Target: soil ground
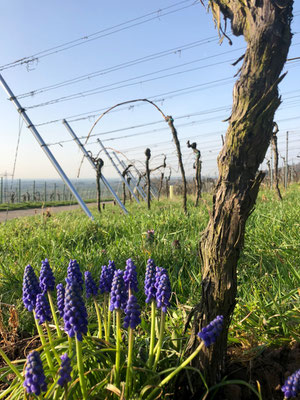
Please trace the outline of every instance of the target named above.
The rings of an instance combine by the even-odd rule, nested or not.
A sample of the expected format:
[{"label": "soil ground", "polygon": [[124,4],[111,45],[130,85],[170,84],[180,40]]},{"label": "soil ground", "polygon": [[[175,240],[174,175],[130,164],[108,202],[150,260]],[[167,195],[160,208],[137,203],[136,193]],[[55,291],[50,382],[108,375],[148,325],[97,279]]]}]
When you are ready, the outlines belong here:
[{"label": "soil ground", "polygon": [[[50,214],[57,213],[64,211],[69,211],[80,208],[80,207],[77,203],[76,205],[72,205],[60,206],[41,208],[37,208],[22,210],[0,211],[0,223],[2,223],[15,218],[20,218],[28,216],[41,215],[41,214],[49,212]],[[88,208],[94,207],[98,204],[94,203],[88,203]]]}]

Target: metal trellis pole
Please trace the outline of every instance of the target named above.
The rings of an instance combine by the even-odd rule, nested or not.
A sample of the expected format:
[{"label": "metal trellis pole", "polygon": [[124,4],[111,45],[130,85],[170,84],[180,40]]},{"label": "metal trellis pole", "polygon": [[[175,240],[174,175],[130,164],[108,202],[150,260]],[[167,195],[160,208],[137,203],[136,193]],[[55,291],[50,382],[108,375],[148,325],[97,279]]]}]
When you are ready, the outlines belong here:
[{"label": "metal trellis pole", "polygon": [[8,95],[10,100],[12,101],[28,127],[36,139],[54,167],[75,197],[83,210],[90,219],[94,219],[91,213],[71,182],[64,172],[48,147],[31,121],[24,109],[23,109],[11,90],[0,73],[0,82],[3,87],[5,91]]},{"label": "metal trellis pole", "polygon": [[[137,185],[137,181],[136,180],[130,171],[128,171],[128,174],[131,179],[131,180],[135,187],[138,191],[143,199],[146,200],[146,195],[145,193],[139,185]],[[127,166],[123,160],[122,162],[114,151],[113,154],[115,157],[118,163],[125,169],[127,168]]]},{"label": "metal trellis pole", "polygon": [[[73,138],[76,143],[79,147],[83,153],[84,155],[90,163],[92,167],[96,170],[96,167],[90,156],[81,142],[71,127],[65,119],[62,121],[66,128]],[[116,193],[110,185],[109,183],[103,175],[102,173],[101,175],[101,179],[107,188],[112,194],[118,204],[121,208],[125,214],[128,214],[128,211],[123,204]]]},{"label": "metal trellis pole", "polygon": [[97,141],[100,145],[116,170],[128,189],[131,193],[134,198],[138,204],[140,203],[137,197],[134,193],[132,189],[126,180],[122,175],[122,174],[115,163],[110,155],[102,143],[100,139],[97,139]]}]

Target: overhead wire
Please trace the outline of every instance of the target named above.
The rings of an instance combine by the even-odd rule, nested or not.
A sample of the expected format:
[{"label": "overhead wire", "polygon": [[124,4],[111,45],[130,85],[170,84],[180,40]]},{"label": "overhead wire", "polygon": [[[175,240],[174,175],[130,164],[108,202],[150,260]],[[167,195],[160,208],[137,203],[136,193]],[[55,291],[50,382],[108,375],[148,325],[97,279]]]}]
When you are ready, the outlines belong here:
[{"label": "overhead wire", "polygon": [[45,92],[80,82],[85,80],[89,80],[100,75],[103,75],[136,65],[142,63],[178,53],[191,49],[204,44],[220,40],[215,36],[192,42],[185,45],[179,46],[163,51],[129,61],[119,64],[86,74],[70,79],[36,89],[17,95],[16,98],[20,99],[39,94]]},{"label": "overhead wire", "polygon": [[[231,59],[229,60],[225,60],[215,63],[197,67],[160,76],[151,78],[136,82],[128,83],[127,82],[138,79],[144,76],[148,76],[163,71],[163,70],[146,74],[114,83],[102,86],[97,88],[75,93],[70,95],[64,96],[57,98],[41,103],[30,106],[25,106],[26,110],[34,109],[39,107],[43,107],[80,98],[87,97],[93,95],[105,93],[115,90],[128,87],[134,86],[153,81],[183,74],[196,71],[205,68],[211,67],[222,64],[226,62],[231,62],[235,59]],[[127,84],[111,87],[120,83],[125,83]],[[170,67],[164,70],[174,69],[178,67]],[[226,79],[233,79],[231,76]]]},{"label": "overhead wire", "polygon": [[[90,42],[131,28],[148,22],[161,17],[172,14],[195,5],[198,3],[190,0],[184,0],[179,2],[172,5],[132,19],[116,25],[93,33],[68,42],[63,43],[59,45],[40,51],[30,56],[27,56],[9,63],[0,66],[0,71],[15,67],[21,65],[29,63],[45,57],[65,51],[70,49]],[[192,4],[184,6],[174,10],[163,13],[161,12],[177,6],[188,2]],[[136,22],[128,26],[123,26],[125,25],[138,20],[145,18],[153,14],[157,14],[155,16],[139,22]],[[107,32],[111,30],[113,32]]]}]

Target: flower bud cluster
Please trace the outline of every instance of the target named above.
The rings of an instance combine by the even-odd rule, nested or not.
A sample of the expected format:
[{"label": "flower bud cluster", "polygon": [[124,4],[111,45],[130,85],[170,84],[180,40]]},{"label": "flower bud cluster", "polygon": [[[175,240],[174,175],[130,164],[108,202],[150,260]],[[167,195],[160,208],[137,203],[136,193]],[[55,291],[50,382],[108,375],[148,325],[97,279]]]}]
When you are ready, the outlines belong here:
[{"label": "flower bud cluster", "polygon": [[61,283],[56,286],[57,292],[57,307],[61,318],[63,318],[64,312],[65,295],[65,291],[64,287],[62,283]]},{"label": "flower bud cluster", "polygon": [[203,341],[206,347],[208,347],[212,344],[215,343],[217,338],[222,330],[223,326],[223,319],[224,319],[222,315],[219,315],[211,322],[198,333],[198,335]]},{"label": "flower bud cluster", "polygon": [[87,328],[88,324],[86,307],[82,298],[82,288],[76,281],[72,281],[69,283],[67,283],[65,294],[64,317],[63,315],[64,322],[64,326],[65,330],[70,337],[74,337],[76,333],[77,340],[82,341],[82,334],[87,334]]},{"label": "flower bud cluster", "polygon": [[98,288],[90,272],[88,271],[86,271],[84,275],[85,277],[86,296],[87,298],[96,296],[98,292]]},{"label": "flower bud cluster", "polygon": [[116,268],[115,267],[114,261],[109,260],[108,266],[104,265],[101,270],[101,274],[99,284],[99,288],[101,293],[109,293],[111,290],[112,282]]},{"label": "flower bud cluster", "polygon": [[156,292],[156,298],[157,308],[161,308],[161,309],[165,314],[169,305],[170,305],[169,300],[171,296],[171,287],[169,277],[167,272],[166,269],[160,267],[156,267],[156,274],[155,276],[156,280],[155,284]]},{"label": "flower bud cluster", "polygon": [[47,389],[46,379],[45,376],[40,355],[37,351],[33,351],[27,356],[27,360],[25,372],[25,379],[23,384],[28,394],[33,393],[38,397],[43,390],[44,393]]},{"label": "flower bud cluster", "polygon": [[125,285],[127,290],[132,290],[136,292],[138,291],[138,287],[137,274],[136,267],[133,262],[131,258],[129,258],[126,262],[126,267],[124,273],[124,279]]},{"label": "flower bud cluster", "polygon": [[156,298],[156,292],[155,283],[156,281],[155,276],[156,270],[156,266],[153,259],[148,259],[147,263],[146,270],[144,285],[144,289],[146,297],[146,303],[149,303],[151,300]]},{"label": "flower bud cluster", "polygon": [[287,379],[281,389],[284,394],[285,398],[288,399],[293,397],[297,397],[297,396],[300,391],[300,369],[298,370],[290,376]]},{"label": "flower bud cluster", "polygon": [[58,380],[58,385],[60,385],[62,387],[66,385],[67,383],[71,381],[71,371],[72,373],[71,361],[66,352],[65,354],[64,354],[60,357],[62,361],[61,364],[60,368],[58,372],[58,373],[60,377]]},{"label": "flower bud cluster", "polygon": [[124,310],[126,306],[127,298],[127,293],[123,277],[124,273],[125,272],[119,269],[115,271],[112,283],[111,292],[110,311],[112,311],[116,309],[120,309]]},{"label": "flower bud cluster", "polygon": [[127,329],[129,326],[131,329],[135,329],[137,325],[141,323],[140,314],[140,306],[138,305],[136,297],[132,294],[128,300],[125,310],[125,314],[123,326]]},{"label": "flower bud cluster", "polygon": [[67,275],[66,282],[68,283],[72,283],[70,282],[74,281],[78,284],[82,291],[83,289],[83,279],[78,262],[75,260],[70,260],[70,262],[67,269]]},{"label": "flower bud cluster", "polygon": [[46,258],[42,263],[41,271],[40,272],[39,283],[42,293],[44,294],[48,291],[53,291],[55,286],[55,280],[54,275],[49,263],[48,259]]},{"label": "flower bud cluster", "polygon": [[36,298],[35,317],[38,321],[39,325],[41,325],[46,321],[50,322],[52,318],[52,315],[49,303],[44,294],[38,294]]},{"label": "flower bud cluster", "polygon": [[33,311],[35,307],[37,294],[41,292],[38,280],[33,269],[31,265],[27,265],[24,272],[23,283],[23,295],[22,297],[25,308],[29,311]]}]

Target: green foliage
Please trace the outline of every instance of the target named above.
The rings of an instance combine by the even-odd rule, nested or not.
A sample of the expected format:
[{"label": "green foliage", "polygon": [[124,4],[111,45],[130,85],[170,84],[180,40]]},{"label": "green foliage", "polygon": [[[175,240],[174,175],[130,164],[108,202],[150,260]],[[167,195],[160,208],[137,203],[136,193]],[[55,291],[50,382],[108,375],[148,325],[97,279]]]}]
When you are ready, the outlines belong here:
[{"label": "green foliage", "polygon": [[[93,277],[99,277],[101,268],[110,259],[115,261],[117,268],[124,268],[126,259],[132,258],[138,269],[139,284],[142,288],[146,262],[150,256],[158,265],[168,269],[173,293],[171,301],[172,305],[166,321],[166,331],[158,371],[177,367],[186,343],[183,334],[183,327],[190,308],[200,300],[201,268],[198,252],[200,238],[208,220],[207,200],[196,209],[190,199],[188,203],[188,216],[184,215],[180,201],[152,203],[152,210],[147,210],[145,205],[132,204],[128,207],[131,215],[126,216],[116,207],[108,204],[101,216],[94,210],[96,221],[92,222],[80,211],[65,212],[58,215],[29,217],[9,221],[1,225],[0,236],[0,302],[16,305],[20,320],[19,331],[35,332],[34,321],[21,303],[23,270],[29,262],[38,272],[42,261],[47,256],[56,277],[56,283],[63,282],[70,258],[78,260],[82,270],[91,270]],[[286,344],[299,339],[299,293],[300,235],[299,222],[300,206],[299,185],[294,184],[284,193],[282,202],[277,201],[276,194],[268,190],[262,190],[257,201],[257,206],[247,223],[244,249],[238,266],[238,294],[237,305],[229,334],[229,340],[233,345],[252,350],[261,346]],[[94,387],[96,397],[111,380],[111,367],[115,349],[96,338],[86,337],[83,343],[83,356],[86,370],[99,369],[99,361],[103,372],[89,373],[89,388]],[[145,357],[149,343],[147,333],[150,329],[149,316],[144,312],[135,344],[134,368],[140,371],[136,377],[133,390],[142,387],[149,378],[149,370],[145,369]],[[94,310],[89,307],[89,323],[95,327],[97,322]],[[56,339],[57,352],[61,355],[66,349],[67,345]],[[80,386],[78,382],[70,387],[75,399]],[[0,371],[0,380],[5,381],[8,373],[3,367]],[[147,230],[155,230],[153,240],[147,241]],[[122,348],[121,363],[125,363],[126,351]],[[140,292],[138,299],[141,305],[144,301],[144,295]],[[156,371],[152,376],[155,383],[158,378]],[[22,371],[23,364],[17,363],[17,368]],[[93,353],[96,344],[97,354]]]}]

